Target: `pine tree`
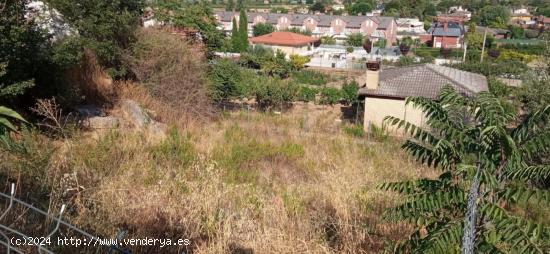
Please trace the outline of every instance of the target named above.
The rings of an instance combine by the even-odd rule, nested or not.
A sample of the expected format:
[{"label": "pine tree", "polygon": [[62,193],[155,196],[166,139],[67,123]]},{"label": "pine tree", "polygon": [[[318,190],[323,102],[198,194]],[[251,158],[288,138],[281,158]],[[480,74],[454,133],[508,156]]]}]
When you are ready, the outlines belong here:
[{"label": "pine tree", "polygon": [[248,47],[248,25],[246,12],[243,10],[240,11],[239,24],[239,29],[238,34],[239,32],[239,51],[242,52],[246,51]]},{"label": "pine tree", "polygon": [[239,52],[241,47],[240,46],[240,35],[239,31],[237,27],[237,22],[235,18],[236,17],[233,17],[232,22],[232,29],[231,40],[232,50],[235,52]]}]

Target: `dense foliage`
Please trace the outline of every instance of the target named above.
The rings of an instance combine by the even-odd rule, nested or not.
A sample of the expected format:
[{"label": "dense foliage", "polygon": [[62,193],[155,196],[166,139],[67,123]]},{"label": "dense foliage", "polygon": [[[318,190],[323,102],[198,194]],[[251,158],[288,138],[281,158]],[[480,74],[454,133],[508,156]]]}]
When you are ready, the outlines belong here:
[{"label": "dense foliage", "polygon": [[26,12],[25,1],[11,0],[0,4],[0,103],[5,102],[23,94],[29,88],[35,85],[34,80],[41,67],[49,56],[47,39],[45,35],[32,20],[28,21],[24,17]]},{"label": "dense foliage", "polygon": [[355,47],[359,47],[362,46],[364,38],[364,36],[360,33],[352,33],[347,36],[346,41],[347,45]]},{"label": "dense foliage", "polygon": [[394,117],[386,117],[387,123],[403,129],[410,137],[403,145],[403,149],[423,164],[440,169],[443,173],[436,179],[422,179],[404,182],[388,183],[381,185],[381,189],[396,191],[404,196],[404,202],[388,211],[388,217],[417,223],[417,230],[411,234],[408,240],[398,245],[398,250],[416,253],[458,253],[462,247],[463,252],[470,253],[469,249],[478,253],[548,253],[550,236],[548,226],[533,220],[515,211],[524,204],[550,204],[550,191],[536,188],[532,183],[549,180],[550,168],[546,165],[531,164],[529,159],[550,149],[550,134],[544,127],[550,120],[550,106],[546,106],[526,116],[517,126],[510,128],[515,121],[519,120],[517,116],[506,111],[500,100],[490,93],[483,92],[473,99],[463,97],[451,88],[446,88],[441,92],[438,103],[422,97],[407,98],[407,104],[412,104],[427,114],[426,129]]},{"label": "dense foliage", "polygon": [[259,23],[253,26],[253,36],[259,36],[271,33],[275,31],[275,27],[269,23]]},{"label": "dense foliage", "polygon": [[64,0],[50,0],[45,1],[61,13],[70,26],[78,32],[78,36],[70,42],[80,47],[92,49],[99,59],[101,64],[106,67],[113,77],[122,77],[128,74],[123,64],[123,53],[125,49],[129,48],[136,39],[134,35],[135,29],[139,26],[141,11],[144,6],[142,0],[84,0],[80,1]]}]

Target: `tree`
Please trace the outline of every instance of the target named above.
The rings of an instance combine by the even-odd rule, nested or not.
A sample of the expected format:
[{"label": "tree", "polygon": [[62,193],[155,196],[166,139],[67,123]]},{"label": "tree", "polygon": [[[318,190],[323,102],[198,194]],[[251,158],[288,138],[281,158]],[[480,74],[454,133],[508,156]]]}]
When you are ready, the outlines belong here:
[{"label": "tree", "polygon": [[208,58],[213,58],[213,52],[217,51],[224,45],[224,36],[217,28],[217,21],[214,17],[212,9],[208,5],[204,3],[190,4],[183,2],[180,7],[177,7],[170,11],[175,14],[166,22],[173,22],[176,27],[190,28],[198,30],[202,38],[202,42],[206,45],[207,49],[206,53]]},{"label": "tree", "polygon": [[141,11],[144,6],[142,0],[84,0],[80,1],[66,0],[50,0],[45,1],[62,14],[64,19],[68,22],[71,27],[78,31],[78,36],[73,42],[82,47],[91,49],[97,56],[102,66],[106,67],[111,76],[118,78],[126,76],[127,72],[123,63],[123,57],[125,50],[129,48],[136,40],[134,34],[140,23]]},{"label": "tree", "polygon": [[479,19],[480,25],[494,27],[502,28],[506,28],[506,24],[507,25],[510,18],[510,14],[509,9],[505,7],[500,5],[491,5],[481,8],[479,15]]},{"label": "tree", "polygon": [[253,26],[253,36],[259,36],[271,33],[275,31],[275,27],[272,25],[268,23],[259,23]]},{"label": "tree", "polygon": [[342,96],[343,102],[344,102],[349,105],[356,103],[358,100],[358,93],[359,87],[356,81],[352,80],[351,82],[345,82],[343,86],[342,87]]},{"label": "tree", "polygon": [[236,9],[239,11],[245,11],[244,0],[237,0],[237,4]]},{"label": "tree", "polygon": [[525,32],[523,28],[519,26],[510,25],[509,27],[509,31],[510,29],[512,39],[521,39],[525,37]]},{"label": "tree", "polygon": [[321,2],[317,2],[315,3],[309,7],[309,10],[312,12],[316,12],[325,13],[325,7],[323,3]]},{"label": "tree", "polygon": [[9,101],[25,93],[31,87],[35,86],[35,76],[49,56],[49,43],[45,35],[38,27],[33,20],[27,20],[25,17],[26,9],[25,5],[26,1],[10,0],[0,4],[0,101],[4,102]]},{"label": "tree", "polygon": [[349,7],[348,13],[351,15],[357,15],[362,14],[360,15],[365,15],[369,12],[372,11],[373,7],[370,3],[362,2],[358,2],[353,4]]},{"label": "tree", "polygon": [[239,23],[238,31],[239,45],[239,52],[243,52],[247,50],[248,46],[248,27],[247,16],[244,10],[240,10]]},{"label": "tree", "polygon": [[209,74],[209,78],[211,82],[210,89],[210,94],[213,100],[218,102],[222,102],[237,97],[239,89],[238,88],[239,84],[242,80],[241,75],[241,70],[239,66],[233,62],[226,59],[222,59],[222,60],[215,62],[211,67]]},{"label": "tree", "polygon": [[350,46],[358,47],[362,46],[364,37],[361,33],[352,33],[348,35],[346,39],[346,43]]},{"label": "tree", "polygon": [[385,117],[386,123],[403,129],[410,138],[402,145],[403,149],[421,163],[442,171],[438,178],[389,183],[384,183],[379,187],[406,195],[402,203],[388,211],[388,215],[394,218],[408,220],[416,223],[418,229],[412,233],[407,241],[400,243],[397,248],[401,251],[416,253],[442,253],[457,252],[462,246],[462,253],[484,252],[511,253],[543,253],[550,238],[546,227],[514,211],[518,205],[530,202],[548,204],[550,200],[550,192],[535,187],[530,183],[547,179],[550,175],[550,167],[546,165],[531,164],[529,159],[538,154],[550,150],[550,132],[542,127],[550,122],[550,105],[528,115],[517,125],[512,124],[517,120],[517,116],[506,111],[499,99],[489,92],[482,92],[474,98],[465,98],[448,86],[441,91],[438,102],[422,97],[407,98],[406,104],[411,104],[422,111],[427,117],[425,129],[395,117]]},{"label": "tree", "polygon": [[337,88],[331,87],[324,87],[321,89],[320,98],[320,104],[325,105],[331,105],[331,106],[337,103],[341,99],[342,95],[341,91]]},{"label": "tree", "polygon": [[545,59],[541,67],[530,70],[526,72],[524,70],[525,75],[523,79],[523,83],[517,92],[519,98],[524,104],[524,109],[528,112],[533,112],[538,108],[543,107],[550,104],[550,46],[547,46],[545,53],[541,59]]},{"label": "tree", "polygon": [[400,50],[403,55],[407,55],[410,50],[411,46],[414,44],[414,40],[410,37],[406,37],[401,40],[399,47]]},{"label": "tree", "polygon": [[231,43],[233,52],[239,52],[241,47],[240,45],[239,34],[237,24],[235,17],[233,17],[232,22],[232,26]]},{"label": "tree", "polygon": [[233,0],[228,0],[226,6],[226,11],[233,11],[235,9],[235,5]]}]

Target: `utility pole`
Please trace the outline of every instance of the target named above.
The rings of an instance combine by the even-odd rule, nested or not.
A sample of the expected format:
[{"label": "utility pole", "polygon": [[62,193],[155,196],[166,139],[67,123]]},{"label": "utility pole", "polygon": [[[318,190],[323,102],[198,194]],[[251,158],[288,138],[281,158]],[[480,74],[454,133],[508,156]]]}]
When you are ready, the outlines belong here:
[{"label": "utility pole", "polygon": [[480,58],[480,62],[483,62],[485,48],[486,40],[487,32],[488,28],[486,25],[485,27],[483,39],[482,50]]},{"label": "utility pole", "polygon": [[467,51],[467,42],[464,42],[463,47],[464,48],[463,53],[463,57],[462,62],[465,62],[466,61]]}]

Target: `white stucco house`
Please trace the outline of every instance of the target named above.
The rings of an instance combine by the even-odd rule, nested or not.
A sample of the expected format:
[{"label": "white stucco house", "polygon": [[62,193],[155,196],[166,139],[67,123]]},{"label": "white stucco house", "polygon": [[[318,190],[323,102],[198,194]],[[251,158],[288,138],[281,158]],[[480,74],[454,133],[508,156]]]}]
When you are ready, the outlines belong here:
[{"label": "white stucco house", "polygon": [[376,68],[376,64],[371,68],[367,63],[367,68],[364,85],[359,91],[360,98],[364,100],[364,130],[370,132],[374,126],[383,128],[393,135],[400,135],[403,133],[394,128],[386,125],[383,120],[387,116],[397,117],[419,126],[425,126],[426,120],[425,116],[420,110],[415,108],[411,105],[406,105],[404,100],[408,97],[418,96],[428,98],[437,101],[440,90],[447,85],[452,87],[460,93],[466,96],[473,96],[480,92],[488,90],[487,80],[485,76],[448,67],[431,64],[424,64],[398,68],[392,68],[384,69]]}]

